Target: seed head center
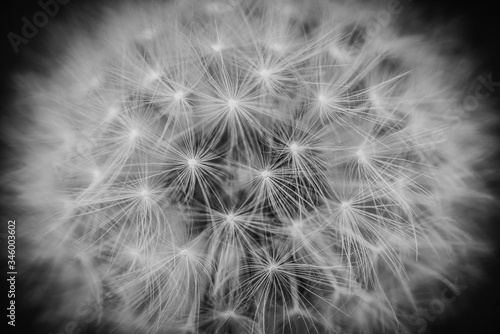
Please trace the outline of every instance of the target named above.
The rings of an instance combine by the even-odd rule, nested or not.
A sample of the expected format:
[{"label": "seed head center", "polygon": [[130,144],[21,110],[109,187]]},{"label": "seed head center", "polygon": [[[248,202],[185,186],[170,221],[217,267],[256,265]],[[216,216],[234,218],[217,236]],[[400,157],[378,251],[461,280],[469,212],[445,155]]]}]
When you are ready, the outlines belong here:
[{"label": "seed head center", "polygon": [[177,92],[173,95],[175,100],[180,101],[178,100],[182,100],[184,96],[184,92],[183,91],[179,91]]},{"label": "seed head center", "polygon": [[295,155],[298,154],[301,148],[298,144],[294,142],[295,143],[291,143],[289,147],[290,151]]},{"label": "seed head center", "polygon": [[327,97],[323,94],[319,94],[317,97],[318,101],[322,104],[326,104],[328,101]]},{"label": "seed head center", "polygon": [[226,217],[226,222],[231,223],[229,224],[234,224],[235,220],[235,215],[233,214],[228,214]]},{"label": "seed head center", "polygon": [[341,209],[344,210],[349,210],[351,208],[352,202],[350,201],[345,201],[341,202]]},{"label": "seed head center", "polygon": [[147,189],[145,188],[141,190],[140,193],[141,197],[144,199],[148,199],[150,196],[150,191]]},{"label": "seed head center", "polygon": [[223,49],[223,47],[222,43],[218,42],[220,43],[214,43],[210,45],[210,46],[214,51],[219,52]]},{"label": "seed head center", "polygon": [[233,99],[229,99],[231,100],[228,100],[228,106],[232,109],[236,108],[238,104],[239,103],[235,100]]},{"label": "seed head center", "polygon": [[268,271],[271,273],[273,273],[277,271],[279,269],[277,264],[273,262],[274,263],[270,263],[268,267]]},{"label": "seed head center", "polygon": [[362,162],[366,162],[367,160],[367,155],[364,149],[363,148],[359,148],[356,153],[357,158],[358,156],[358,161]]},{"label": "seed head center", "polygon": [[270,177],[271,176],[271,172],[267,170],[264,170],[261,174],[262,178],[266,179]]},{"label": "seed head center", "polygon": [[259,74],[262,78],[267,79],[269,78],[271,74],[269,70],[267,69],[262,69],[259,73]]},{"label": "seed head center", "polygon": [[139,135],[140,134],[139,130],[135,129],[133,129],[130,131],[130,135],[129,135],[131,140],[132,140],[136,139]]},{"label": "seed head center", "polygon": [[194,166],[198,165],[198,160],[193,158],[191,159],[189,159],[188,162],[188,166],[191,167],[196,167]]}]

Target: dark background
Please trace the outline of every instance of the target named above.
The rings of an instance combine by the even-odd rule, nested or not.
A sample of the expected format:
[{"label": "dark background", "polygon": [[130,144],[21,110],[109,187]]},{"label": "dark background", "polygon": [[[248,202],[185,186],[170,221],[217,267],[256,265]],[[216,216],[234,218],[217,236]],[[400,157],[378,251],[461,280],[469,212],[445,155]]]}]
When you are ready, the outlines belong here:
[{"label": "dark background", "polygon": [[[500,82],[500,26],[499,13],[497,9],[498,1],[463,1],[413,0],[412,3],[422,9],[430,25],[422,29],[433,29],[432,21],[445,22],[452,19],[461,21],[462,27],[460,34],[466,48],[480,59],[481,69],[484,73],[492,73],[494,82]],[[429,322],[429,327],[422,333],[491,333],[500,331],[500,275],[498,251],[493,259],[484,260],[482,264],[485,269],[485,279],[476,287],[470,286],[454,301],[452,306],[457,311],[452,315],[441,315],[433,322]],[[30,68],[33,60],[27,58],[31,47],[37,47],[42,39],[44,29],[49,29],[52,22],[64,19],[75,4],[83,1],[73,0],[61,7],[55,18],[51,18],[47,26],[40,28],[40,34],[32,39],[27,45],[21,44],[19,54],[15,53],[6,35],[11,31],[20,35],[22,24],[21,19],[24,15],[30,19],[40,8],[35,0],[19,0],[1,3],[0,10],[1,21],[0,44],[2,58],[0,62],[0,84],[1,122],[10,115],[7,102],[13,93],[9,76],[14,70]],[[17,327],[17,333],[29,333],[34,329],[29,326],[32,316],[40,311],[40,306],[25,305],[17,308],[16,321],[18,325],[24,324],[24,329]],[[500,219],[497,210],[491,210],[489,220],[497,227],[488,233],[493,240],[500,240],[499,227]],[[24,296],[30,294],[29,287],[23,286],[24,291],[19,290],[23,285],[22,280],[18,284],[17,304],[21,304]],[[496,173],[492,173],[488,186],[498,195],[500,189]],[[3,168],[8,162],[10,151],[0,141],[3,160],[0,164]],[[493,94],[492,101],[500,100],[500,88]],[[3,310],[0,327],[7,322]],[[7,206],[2,218],[12,213]],[[1,295],[6,294],[7,289],[2,287]],[[14,333],[10,327],[6,333]],[[493,132],[498,130],[493,126]],[[405,4],[408,0],[401,0]],[[495,143],[495,148],[500,147]],[[2,219],[2,224],[7,220]]]}]

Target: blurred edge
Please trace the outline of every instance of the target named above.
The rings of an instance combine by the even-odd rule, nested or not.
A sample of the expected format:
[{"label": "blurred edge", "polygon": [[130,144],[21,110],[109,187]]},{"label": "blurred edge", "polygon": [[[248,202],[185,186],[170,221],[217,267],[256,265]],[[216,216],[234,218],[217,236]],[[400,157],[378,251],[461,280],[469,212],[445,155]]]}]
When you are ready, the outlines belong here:
[{"label": "blurred edge", "polygon": [[[495,82],[500,81],[500,40],[496,2],[492,0],[485,1],[413,0],[412,2],[422,7],[425,18],[436,18],[444,20],[457,17],[462,21],[464,43],[480,59],[482,72],[491,73]],[[428,328],[422,333],[471,333],[492,332],[500,327],[500,253],[497,249],[493,258],[484,260],[485,278],[476,286],[469,287],[454,301],[452,306],[457,311],[450,315],[442,314],[434,321],[428,323]],[[2,3],[0,13],[1,35],[0,96],[1,101],[0,122],[3,126],[13,115],[8,103],[13,93],[10,77],[14,70],[30,68],[29,49],[38,47],[42,38],[36,36],[26,44],[21,44],[16,54],[7,36],[10,31],[20,35],[23,15],[30,18],[41,9],[37,0],[19,0]],[[33,317],[43,311],[44,305],[29,305],[29,296],[34,292],[36,287],[26,285],[22,278],[17,276],[16,299],[17,309],[15,330],[7,324],[6,315],[1,316],[2,321],[0,328],[7,327],[6,333],[24,333],[59,334],[60,328],[37,328],[32,323]],[[0,215],[1,219],[0,258],[3,278],[0,293],[6,301],[8,288],[6,282],[6,267],[7,262],[4,238],[7,221],[16,218],[16,212],[9,206],[8,199],[11,195],[1,185],[0,190]],[[0,138],[0,171],[1,175],[9,167],[14,151],[5,144],[5,138]],[[64,19],[66,13],[77,3],[84,0],[70,0],[67,5],[61,5],[55,18],[50,18],[47,26],[40,29],[39,35],[43,35],[43,30],[48,29],[52,21]],[[496,226],[491,235],[492,240],[500,240],[500,213],[493,208],[488,214],[489,223]],[[487,187],[497,196],[500,196],[500,185],[498,171],[493,171]],[[493,100],[500,100],[500,90],[494,92]],[[494,159],[494,164],[499,165],[500,157],[497,152]],[[496,125],[491,130],[498,136],[500,127]],[[500,144],[496,141],[493,146],[499,152]],[[500,114],[500,103],[495,102],[496,109]],[[5,310],[7,304],[3,300],[1,309]],[[19,222],[17,229],[22,229],[22,222]],[[93,333],[91,328],[87,333]],[[497,247],[500,242],[495,242]],[[86,334],[82,331],[78,334]]]}]

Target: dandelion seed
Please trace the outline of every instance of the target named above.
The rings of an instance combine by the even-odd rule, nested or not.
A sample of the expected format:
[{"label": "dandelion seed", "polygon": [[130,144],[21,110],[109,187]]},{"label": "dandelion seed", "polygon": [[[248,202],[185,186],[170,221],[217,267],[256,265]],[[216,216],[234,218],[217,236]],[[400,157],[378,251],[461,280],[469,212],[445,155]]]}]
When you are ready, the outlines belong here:
[{"label": "dandelion seed", "polygon": [[227,13],[228,12],[232,11],[232,7],[228,4],[225,4],[221,2],[214,2],[207,4],[205,7],[208,12],[214,14],[218,14],[218,15]]},{"label": "dandelion seed", "polygon": [[147,40],[151,40],[158,34],[158,30],[154,28],[146,28],[148,29],[144,29],[141,34],[142,37]]},{"label": "dandelion seed", "polygon": [[108,110],[109,119],[110,118],[114,118],[117,114],[118,116],[119,111],[120,111],[118,107],[114,106],[111,106]]},{"label": "dandelion seed", "polygon": [[235,215],[233,214],[228,214],[226,218],[226,220],[229,224],[233,224],[234,223]]},{"label": "dandelion seed", "polygon": [[213,51],[219,52],[223,50],[224,48],[223,44],[221,43],[213,43],[215,44],[211,44],[210,47]]},{"label": "dandelion seed", "polygon": [[140,133],[140,131],[136,129],[131,129],[129,136],[130,140],[133,141],[138,137],[139,137]]},{"label": "dandelion seed", "polygon": [[232,99],[228,100],[228,105],[230,109],[230,110],[234,110],[238,105],[238,102],[236,100]]},{"label": "dandelion seed", "polygon": [[340,206],[342,210],[346,210],[346,211],[351,209],[352,202],[350,201],[343,201]]},{"label": "dandelion seed", "polygon": [[295,143],[291,143],[289,147],[292,154],[295,155],[299,154],[302,148],[296,143],[294,142]]},{"label": "dandelion seed", "polygon": [[184,98],[184,94],[186,94],[182,91],[177,91],[179,92],[174,93],[174,95],[173,95],[175,100],[178,101],[183,100]]},{"label": "dandelion seed", "polygon": [[317,96],[319,102],[324,105],[324,104],[328,103],[328,100],[326,96],[322,94],[320,94],[319,96],[318,94],[318,98]]},{"label": "dandelion seed", "polygon": [[194,168],[199,164],[198,160],[196,159],[189,159],[188,162],[189,167]]},{"label": "dandelion seed", "polygon": [[281,52],[281,51],[285,50],[285,45],[281,43],[277,42],[273,42],[269,43],[269,48],[277,52]]},{"label": "dandelion seed", "polygon": [[150,195],[150,193],[148,189],[144,189],[140,191],[140,195],[141,195],[143,199],[148,199]]},{"label": "dandelion seed", "polygon": [[272,173],[270,171],[266,170],[264,170],[261,174],[261,175],[263,179],[267,179],[271,177],[272,175]]},{"label": "dandelion seed", "polygon": [[101,171],[100,170],[96,168],[96,169],[91,170],[92,177],[95,179],[93,180],[95,180],[99,179],[102,175]]},{"label": "dandelion seed", "polygon": [[145,83],[148,84],[159,79],[161,75],[162,74],[158,71],[156,71],[152,70],[145,79]]},{"label": "dandelion seed", "polygon": [[270,262],[272,263],[269,263],[268,267],[268,271],[271,273],[273,273],[277,271],[278,269],[279,271],[279,267],[276,263]]},{"label": "dandelion seed", "polygon": [[364,149],[363,148],[359,148],[356,152],[356,155],[358,159],[361,163],[366,163],[368,158],[366,153]]},{"label": "dandelion seed", "polygon": [[266,79],[266,80],[270,78],[272,73],[267,69],[261,69],[263,70],[259,71],[259,75],[264,79]]}]

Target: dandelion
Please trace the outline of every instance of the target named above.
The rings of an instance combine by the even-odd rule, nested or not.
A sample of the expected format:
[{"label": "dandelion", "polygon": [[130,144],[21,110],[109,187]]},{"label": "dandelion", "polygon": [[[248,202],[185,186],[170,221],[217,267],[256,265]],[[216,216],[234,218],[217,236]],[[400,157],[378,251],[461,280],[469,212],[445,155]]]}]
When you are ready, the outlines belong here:
[{"label": "dandelion", "polygon": [[[98,305],[95,326],[102,332],[112,327],[117,333],[234,333],[243,334],[300,333],[399,333],[413,330],[408,316],[425,302],[419,294],[443,283],[453,288],[454,277],[469,278],[475,272],[464,270],[489,248],[463,214],[467,204],[489,199],[474,164],[487,161],[487,150],[479,118],[488,113],[487,105],[458,126],[452,122],[460,96],[458,86],[468,84],[466,75],[455,70],[462,64],[440,52],[440,41],[399,34],[396,20],[377,36],[365,33],[372,13],[361,2],[329,1],[207,1],[177,1],[126,2],[113,9],[104,4],[97,30],[89,35],[86,26],[67,22],[53,28],[71,32],[71,39],[64,39],[64,56],[46,70],[51,74],[21,73],[16,81],[23,94],[17,102],[23,133],[8,133],[12,142],[19,142],[19,168],[11,172],[6,183],[16,192],[14,206],[24,210],[22,238],[31,244],[28,265],[48,264],[71,282],[62,286],[60,299],[43,296],[61,322],[73,316],[75,298],[83,296]],[[41,318],[36,320],[52,327],[57,322]]]}]

